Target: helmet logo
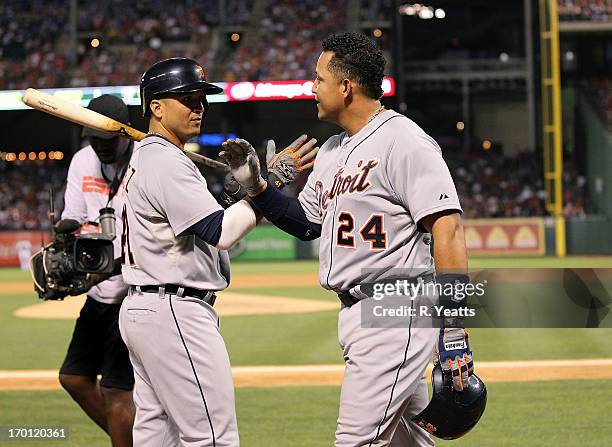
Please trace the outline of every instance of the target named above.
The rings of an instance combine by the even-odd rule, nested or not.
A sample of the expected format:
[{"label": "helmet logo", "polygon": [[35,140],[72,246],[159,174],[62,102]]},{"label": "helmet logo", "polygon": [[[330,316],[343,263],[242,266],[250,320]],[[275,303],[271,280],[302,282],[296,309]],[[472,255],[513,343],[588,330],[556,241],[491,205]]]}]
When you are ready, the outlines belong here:
[{"label": "helmet logo", "polygon": [[196,65],[196,67],[195,69],[199,76],[201,80],[205,80],[206,78],[206,74],[204,70],[200,65]]},{"label": "helmet logo", "polygon": [[419,425],[427,431],[432,434],[436,432],[437,430],[437,428],[430,423],[424,423],[423,421],[419,421],[418,424]]}]

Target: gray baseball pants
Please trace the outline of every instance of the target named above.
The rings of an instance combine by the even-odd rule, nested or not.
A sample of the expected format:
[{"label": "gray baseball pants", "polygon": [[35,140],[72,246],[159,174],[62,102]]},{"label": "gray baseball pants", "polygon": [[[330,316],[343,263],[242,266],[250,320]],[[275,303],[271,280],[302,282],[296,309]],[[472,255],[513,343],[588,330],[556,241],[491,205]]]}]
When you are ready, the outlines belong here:
[{"label": "gray baseball pants", "polygon": [[431,360],[437,338],[438,330],[429,327],[381,328],[362,327],[361,302],[349,307],[343,307],[339,313],[338,328],[339,341],[343,351],[345,370],[340,399],[340,409],[335,440],[335,447],[429,447],[435,444],[425,431],[409,420],[425,408],[429,401],[425,376],[426,367]]},{"label": "gray baseball pants", "polygon": [[144,293],[133,291],[124,300],[120,311],[119,324],[123,340],[128,348],[135,375],[134,400],[136,408],[136,415],[133,432],[134,446],[159,447],[183,446],[188,447],[239,447],[239,441],[235,410],[234,390],[228,353],[219,331],[218,318],[214,308],[197,298],[155,293]]}]

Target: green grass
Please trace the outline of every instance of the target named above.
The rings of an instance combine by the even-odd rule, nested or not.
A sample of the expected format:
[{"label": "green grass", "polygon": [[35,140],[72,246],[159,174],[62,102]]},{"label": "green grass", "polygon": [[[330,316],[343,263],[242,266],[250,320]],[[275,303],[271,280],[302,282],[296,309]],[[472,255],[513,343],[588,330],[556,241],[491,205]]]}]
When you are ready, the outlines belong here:
[{"label": "green grass", "polygon": [[64,320],[26,319],[13,317],[12,313],[15,309],[37,303],[38,301],[34,294],[20,294],[8,297],[0,295],[0,339],[2,343],[0,350],[0,369],[36,369],[59,368],[64,357],[75,324],[74,320]]},{"label": "green grass", "polygon": [[320,286],[308,287],[284,287],[274,288],[269,286],[265,288],[242,288],[233,290],[229,287],[228,292],[260,295],[269,296],[290,297],[295,298],[319,300],[337,302],[339,308],[340,305],[337,294],[335,292],[324,289]]},{"label": "green grass", "polygon": [[[536,447],[602,447],[612,444],[612,421],[609,416],[609,403],[612,399],[612,381],[553,381],[520,383],[492,383],[488,385],[489,398],[486,411],[478,426],[464,438],[450,442],[438,441],[437,446],[476,447],[513,447],[517,446]],[[332,445],[338,409],[339,389],[335,387],[318,387],[296,388],[237,388],[237,412],[242,447],[290,446],[295,447],[327,447]],[[21,425],[64,425],[70,428],[70,441],[53,444],[60,446],[108,446],[107,438],[62,391],[31,391],[27,392],[0,392],[0,426]],[[3,447],[50,445],[50,443],[20,442],[2,442]]]},{"label": "green grass", "polygon": [[612,396],[612,381],[553,381],[551,382],[493,383],[488,385],[488,398],[487,409],[478,426],[464,438],[453,441],[436,443],[440,446],[471,447],[483,446],[508,447],[522,446],[535,447],[600,447],[612,445],[612,420],[609,416]]},{"label": "green grass", "polygon": [[4,281],[11,281],[26,280],[31,281],[31,277],[30,273],[14,268],[0,268],[0,285]]},{"label": "green grass", "polygon": [[[548,268],[567,267],[584,268],[588,267],[595,268],[612,268],[612,256],[568,256],[564,258],[558,258],[550,257],[471,257],[469,261],[470,267],[479,268],[502,268],[506,267],[537,268]],[[308,272],[317,273],[319,263],[315,260],[296,260],[294,261],[268,261],[264,262],[238,261],[232,262],[232,274],[283,273],[299,273]],[[0,269],[0,281],[11,280],[30,280],[30,274],[14,268]]]},{"label": "green grass", "polygon": [[330,311],[307,314],[293,314],[270,316],[241,316],[223,318],[221,324],[221,331],[229,351],[231,361],[233,365],[280,365],[342,363],[342,353],[337,342],[337,312]]},{"label": "green grass", "polygon": [[[277,365],[342,363],[341,353],[337,340],[337,313],[333,311],[305,314],[297,314],[224,317],[221,322],[221,330],[226,342],[233,365]],[[612,357],[612,329],[470,329],[472,347],[477,360],[503,360]],[[51,320],[15,318],[10,315],[14,309],[35,303],[36,299],[30,295],[17,295],[10,298],[0,298],[0,333],[2,341],[0,369],[47,369],[58,368],[62,361],[74,326],[74,320]]]},{"label": "green grass", "polygon": [[[221,322],[221,330],[226,342],[233,365],[280,365],[342,363],[341,353],[337,340],[337,311],[324,311],[315,313],[224,317]],[[513,360],[612,357],[612,329],[470,329],[470,337],[476,360]],[[13,317],[12,313],[15,309],[37,303],[37,298],[31,293],[11,296],[0,296],[0,336],[3,344],[0,350],[0,369],[51,369],[60,367],[74,327],[74,320],[21,319]],[[311,288],[247,289],[240,292],[316,299],[335,300],[334,295],[321,289]]]},{"label": "green grass", "polygon": [[569,256],[564,258],[548,257],[521,257],[517,258],[507,257],[480,257],[482,258],[473,257],[469,259],[469,264],[470,268],[612,268],[612,257],[607,257]]},{"label": "green grass", "polygon": [[294,260],[292,261],[267,261],[263,262],[243,261],[234,261],[231,265],[232,274],[252,274],[263,273],[267,274],[278,273],[298,273],[311,272],[316,273],[318,270],[318,261],[314,260]]}]

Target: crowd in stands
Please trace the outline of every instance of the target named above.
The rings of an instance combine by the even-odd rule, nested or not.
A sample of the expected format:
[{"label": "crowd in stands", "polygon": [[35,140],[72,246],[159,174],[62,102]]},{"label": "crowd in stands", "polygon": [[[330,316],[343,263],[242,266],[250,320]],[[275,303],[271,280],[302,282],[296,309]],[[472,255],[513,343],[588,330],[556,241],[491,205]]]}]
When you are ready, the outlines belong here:
[{"label": "crowd in stands", "polygon": [[612,21],[612,0],[558,0],[558,9],[559,19],[567,21],[571,20],[588,21]]},{"label": "crowd in stands", "polygon": [[17,0],[1,0],[0,5],[0,59],[22,59],[31,52],[40,49],[49,42],[56,40],[67,25],[68,13],[65,0],[33,0],[29,1]]},{"label": "crowd in stands", "polygon": [[[79,1],[78,17],[79,53],[75,57],[67,43],[69,15],[66,6],[57,1],[50,2],[9,0],[1,5],[2,53],[0,64],[0,89],[19,89],[31,86],[42,88],[137,84],[143,71],[157,60],[177,55],[177,42],[185,42],[179,53],[203,62],[215,71],[211,79],[217,81],[291,79],[307,79],[311,77],[320,49],[320,41],[330,34],[345,29],[346,3],[332,0],[293,2],[289,0],[264,0],[265,11],[260,23],[249,24],[254,1],[229,0],[223,2],[224,19],[220,19],[220,0],[183,0],[169,3],[161,0],[131,1],[108,0],[101,2]],[[211,27],[219,25],[245,25],[244,38],[234,50],[220,56],[213,42]],[[100,39],[100,47],[90,48],[89,39],[95,37]],[[62,31],[65,38],[62,45],[58,44]],[[258,33],[257,38],[248,39],[254,32]]]},{"label": "crowd in stands", "polygon": [[265,6],[266,12],[258,27],[259,37],[245,41],[229,57],[223,77],[225,81],[307,79],[312,77],[317,58],[320,53],[321,41],[330,34],[344,29],[346,18],[346,3],[332,0],[305,0],[298,2],[287,0],[267,0]]},{"label": "crowd in stands", "polygon": [[603,120],[610,129],[612,129],[612,79],[593,79],[584,83],[583,86],[588,95],[592,98]]},{"label": "crowd in stands", "polygon": [[[166,48],[157,49],[146,47],[135,53],[131,49],[91,51],[84,57],[81,64],[71,72],[68,86],[73,87],[99,85],[139,85],[142,72],[156,62],[177,55],[176,51]],[[198,43],[185,50],[181,51],[181,56],[200,61],[210,60],[212,50],[203,43]]]},{"label": "crowd in stands", "polygon": [[8,167],[0,162],[0,176],[2,180],[0,184],[0,230],[50,230],[50,221],[48,217],[49,209],[49,189],[53,189],[56,199],[60,199],[65,183],[68,168],[57,168],[49,169],[49,166],[44,164],[34,165],[30,163],[17,166]]},{"label": "crowd in stands", "polygon": [[[133,85],[138,83],[142,72],[153,63],[164,58],[179,55],[196,59],[210,65],[215,60],[215,50],[212,46],[211,26],[224,25],[244,25],[249,20],[254,0],[182,0],[167,2],[161,0],[129,1],[109,0],[94,2],[79,1],[77,26],[79,37],[78,54],[72,54],[69,42],[69,13],[66,1],[57,0],[24,2],[20,0],[0,1],[0,89],[20,89],[32,86],[39,88],[70,87],[89,85]],[[89,39],[96,37],[101,44],[95,48],[89,47]]]},{"label": "crowd in stands", "polygon": [[[254,0],[180,0],[169,2],[162,0],[124,0],[78,1],[77,27],[80,38],[80,51],[77,56],[69,51],[69,9],[66,0],[5,0],[0,3],[0,89],[18,89],[30,86],[42,88],[93,85],[114,85],[137,84],[141,73],[154,61],[177,54],[177,50],[168,48],[171,43],[187,43],[180,51],[182,55],[193,57],[215,69],[213,81],[289,79],[309,78],[320,50],[320,40],[330,34],[346,28],[347,2],[307,0],[296,2],[288,0],[264,0],[264,9],[260,23],[251,23]],[[612,20],[612,0],[558,0],[561,20]],[[212,28],[221,25],[241,25],[244,32],[243,38],[233,51],[221,54],[218,47],[212,45]],[[365,22],[388,21],[388,12],[392,6],[391,0],[360,0],[360,21]],[[99,37],[101,42],[99,48],[90,48],[85,42],[90,37]],[[383,48],[389,33],[384,33],[380,41]]]},{"label": "crowd in stands", "polygon": [[[545,194],[542,179],[542,165],[532,152],[524,152],[513,158],[507,158],[491,152],[478,151],[465,155],[461,152],[445,151],[444,155],[453,176],[466,218],[520,217],[547,216],[544,204]],[[0,166],[0,230],[48,229],[48,191],[52,186],[57,199],[56,205],[60,210],[67,171],[66,167],[54,167],[50,170],[49,165],[34,165],[26,163],[20,165]],[[570,159],[564,161],[564,212],[567,217],[585,217],[586,181],[584,176],[579,175]],[[212,194],[217,196],[222,190],[223,176],[214,171],[203,170]],[[295,197],[303,187],[306,179],[305,175],[297,179],[296,183],[288,187],[285,192]]]},{"label": "crowd in stands", "polygon": [[162,0],[142,0],[138,1],[110,0],[95,2],[81,0],[79,4],[78,27],[79,31],[103,36],[110,44],[134,44],[139,46],[148,45],[154,39],[159,39],[160,42],[189,41],[208,32],[210,26],[223,25],[244,25],[249,19],[254,0],[183,0],[170,2]]},{"label": "crowd in stands", "polygon": [[209,25],[218,22],[218,8],[216,0],[185,0],[177,2],[169,2],[161,0],[153,0],[133,2],[112,0],[104,2],[79,1],[78,28],[80,32],[89,32],[93,35],[103,36],[105,41],[111,44],[117,43],[141,45],[147,45],[151,39],[158,38],[164,41],[186,41],[191,39],[192,33],[201,33],[207,30]]},{"label": "crowd in stands", "polygon": [[[545,208],[546,194],[542,180],[543,170],[540,160],[531,152],[523,152],[512,158],[504,157],[492,152],[487,153],[480,151],[467,154],[453,154],[445,151],[445,157],[453,176],[464,212],[464,218],[524,217],[541,216],[547,215]],[[564,166],[564,200],[566,217],[581,217],[585,215],[586,179],[578,174],[570,160],[566,160]]]},{"label": "crowd in stands", "polygon": [[391,21],[390,12],[393,8],[393,0],[361,0],[360,16],[361,22],[380,23],[387,23]]}]

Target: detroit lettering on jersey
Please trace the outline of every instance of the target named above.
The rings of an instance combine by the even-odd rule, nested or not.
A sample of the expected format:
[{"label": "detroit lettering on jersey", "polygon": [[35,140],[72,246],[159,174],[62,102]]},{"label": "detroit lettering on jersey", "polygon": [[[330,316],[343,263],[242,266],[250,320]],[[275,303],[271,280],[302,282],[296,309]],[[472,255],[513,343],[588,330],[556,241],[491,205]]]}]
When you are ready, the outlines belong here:
[{"label": "detroit lettering on jersey", "polygon": [[445,210],[461,210],[451,175],[442,157],[441,150],[435,141],[410,119],[391,110],[385,110],[350,138],[344,133],[330,137],[321,147],[311,173],[298,199],[309,221],[322,225],[319,243],[319,281],[323,287],[337,291],[346,291],[364,282],[374,281],[392,269],[401,269],[424,273],[434,271],[434,262],[430,252],[431,237],[417,224],[426,216]]},{"label": "detroit lettering on jersey", "polygon": [[325,213],[330,202],[338,195],[365,192],[371,185],[368,176],[372,170],[379,166],[379,159],[372,159],[365,162],[361,160],[357,163],[358,171],[351,174],[343,175],[345,168],[341,166],[334,175],[332,186],[328,189],[324,189],[324,183],[320,180],[316,180],[315,185],[315,190],[319,207],[319,211],[321,216]]}]

